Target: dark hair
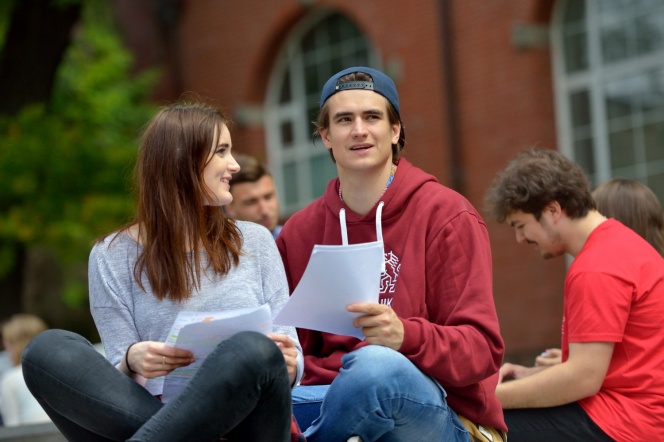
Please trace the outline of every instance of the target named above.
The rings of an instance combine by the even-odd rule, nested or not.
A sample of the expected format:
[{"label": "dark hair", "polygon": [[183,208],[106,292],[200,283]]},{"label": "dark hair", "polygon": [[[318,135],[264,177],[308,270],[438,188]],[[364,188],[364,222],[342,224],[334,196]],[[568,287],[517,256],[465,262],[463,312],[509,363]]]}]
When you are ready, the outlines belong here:
[{"label": "dark hair", "polygon": [[240,167],[240,171],[234,174],[230,182],[231,188],[236,184],[245,183],[253,183],[265,176],[271,176],[268,170],[258,158],[250,155],[236,154],[234,158]]},{"label": "dark hair", "polygon": [[518,155],[508,164],[507,168],[495,178],[485,197],[486,210],[499,222],[504,222],[508,215],[516,211],[533,214],[538,221],[545,207],[553,201],[557,201],[568,217],[575,219],[582,217],[597,207],[591,195],[589,182],[581,167],[554,150],[531,148]]},{"label": "dark hair", "polygon": [[[399,159],[401,152],[404,148],[406,143],[405,126],[393,105],[385,98],[387,109],[388,120],[391,125],[400,123],[400,132],[398,142],[392,145],[392,158],[394,162]],[[329,128],[329,100],[323,104],[317,117],[313,123],[315,128],[312,135],[314,139],[320,135],[321,130],[325,130]],[[343,83],[353,81],[360,81],[373,82],[372,76],[363,72],[356,72],[344,76],[339,79],[339,83]],[[333,161],[335,161],[331,148],[329,152]]]},{"label": "dark hair", "polygon": [[196,102],[182,102],[163,108],[153,117],[144,130],[135,171],[138,190],[137,212],[135,221],[120,231],[124,231],[137,224],[139,239],[143,247],[134,266],[134,277],[140,287],[145,290],[140,275],[145,274],[157,299],[167,298],[179,302],[189,298],[193,289],[200,287],[201,264],[201,250],[205,250],[209,258],[209,265],[218,273],[223,274],[239,263],[242,242],[241,235],[233,220],[226,217],[221,207],[204,205],[211,197],[210,191],[204,183],[203,172],[209,160],[214,137],[225,126],[229,127],[230,121],[220,110],[210,105]]},{"label": "dark hair", "polygon": [[657,197],[651,189],[641,182],[627,179],[613,179],[604,183],[594,190],[592,194],[596,202],[599,212],[608,217],[616,219],[633,230],[651,244],[660,254],[664,255],[664,215],[662,207]]}]

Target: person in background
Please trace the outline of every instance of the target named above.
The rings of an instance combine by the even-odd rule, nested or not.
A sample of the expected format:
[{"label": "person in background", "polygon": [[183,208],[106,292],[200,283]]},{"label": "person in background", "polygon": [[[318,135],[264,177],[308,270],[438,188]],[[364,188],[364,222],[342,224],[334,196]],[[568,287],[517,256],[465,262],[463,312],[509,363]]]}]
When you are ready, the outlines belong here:
[{"label": "person in background", "polygon": [[[342,228],[347,231],[348,244],[375,242],[382,237],[385,265],[377,302],[347,305],[348,312],[358,313],[352,324],[365,335],[365,340],[304,329],[298,330],[305,354],[304,386],[293,390],[294,401],[322,400],[319,416],[304,433],[311,442],[356,440],[469,441],[469,431],[481,440],[503,441],[505,428],[501,407],[494,393],[504,349],[492,293],[492,264],[488,233],[485,223],[469,201],[399,156],[406,142],[395,83],[383,72],[367,67],[351,67],[332,76],[323,86],[316,129],[336,165],[338,178],[331,180],[324,195],[288,219],[276,241],[285,265],[291,291],[299,284],[315,244],[342,245]],[[343,210],[346,222],[340,221]]]},{"label": "person in background", "polygon": [[[603,183],[594,190],[592,195],[597,205],[597,210],[606,217],[615,219],[633,230],[652,245],[660,254],[664,257],[664,211],[655,193],[647,185],[635,180],[615,178]],[[549,348],[536,357],[535,366],[543,366],[554,365],[561,362],[562,351],[558,348]]]},{"label": "person in background", "polygon": [[2,417],[3,425],[9,427],[37,423],[50,422],[49,417],[29,391],[24,380],[21,362],[21,357],[25,348],[33,338],[48,328],[45,322],[39,316],[23,313],[11,315],[9,320],[2,325],[2,336],[3,344],[9,356],[13,366],[0,377],[0,413]]},{"label": "person in background", "polygon": [[220,311],[269,305],[273,318],[288,299],[288,286],[276,246],[268,231],[257,225],[227,218],[221,207],[233,201],[228,184],[240,167],[234,159],[228,119],[216,108],[199,102],[184,102],[165,107],[154,116],[143,133],[136,169],[138,194],[136,220],[96,242],[89,257],[89,291],[91,311],[105,349],[106,359],[88,341],[73,332],[51,329],[34,338],[23,354],[24,376],[29,387],[61,432],[71,441],[175,441],[196,440],[287,441],[299,436],[292,420],[291,388],[302,377],[303,363],[295,328],[275,326],[269,337],[255,332],[239,332],[217,344],[176,397],[162,404],[163,376],[196,361],[193,352],[164,344],[179,311]]},{"label": "person in background", "polygon": [[509,442],[534,441],[609,441],[634,442],[657,439],[664,419],[664,336],[661,325],[664,314],[664,259],[648,242],[632,230],[614,219],[608,219],[598,211],[587,178],[579,166],[556,151],[543,149],[530,149],[517,156],[495,179],[486,196],[487,209],[498,222],[505,222],[515,230],[517,242],[532,245],[546,260],[568,254],[574,258],[565,278],[561,340],[562,346],[562,363],[546,367],[526,367],[506,362],[500,369],[501,382],[496,389],[509,431]]},{"label": "person in background", "polygon": [[235,158],[240,167],[240,171],[234,175],[230,183],[230,191],[233,196],[233,201],[225,206],[226,213],[233,218],[260,224],[266,227],[276,240],[283,226],[279,225],[279,202],[274,180],[265,166],[254,156],[238,154]]},{"label": "person in background", "polygon": [[647,186],[639,181],[627,179],[612,179],[597,187],[592,194],[597,204],[598,211],[607,217],[616,219],[633,230],[651,244],[664,257],[664,212],[659,200],[653,191]]}]

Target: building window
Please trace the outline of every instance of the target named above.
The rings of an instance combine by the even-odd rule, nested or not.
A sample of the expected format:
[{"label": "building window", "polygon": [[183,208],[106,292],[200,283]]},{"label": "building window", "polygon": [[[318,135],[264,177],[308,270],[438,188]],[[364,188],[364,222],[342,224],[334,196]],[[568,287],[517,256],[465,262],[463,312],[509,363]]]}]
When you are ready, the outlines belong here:
[{"label": "building window", "polygon": [[657,0],[596,0],[569,0],[557,2],[552,29],[553,60],[560,145],[563,152],[580,163],[588,173],[595,186],[608,179],[615,177],[636,179],[650,186],[664,203],[664,2]]},{"label": "building window", "polygon": [[376,66],[376,59],[368,41],[358,28],[344,16],[323,11],[318,11],[301,21],[292,31],[282,49],[270,78],[265,106],[266,142],[269,163],[278,188],[283,215],[290,215],[323,194],[329,180],[336,176],[336,168],[327,150],[320,139],[312,140],[313,122],[318,113],[320,93],[324,82],[337,71],[356,65]]}]

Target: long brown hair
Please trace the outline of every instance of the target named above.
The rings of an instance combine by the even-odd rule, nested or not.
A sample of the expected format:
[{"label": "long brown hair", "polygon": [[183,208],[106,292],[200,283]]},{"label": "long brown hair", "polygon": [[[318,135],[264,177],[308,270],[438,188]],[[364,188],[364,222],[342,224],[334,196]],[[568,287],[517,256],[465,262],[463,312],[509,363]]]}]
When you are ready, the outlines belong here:
[{"label": "long brown hair", "polygon": [[142,290],[146,290],[141,281],[141,275],[146,275],[154,295],[160,300],[166,298],[179,302],[189,298],[193,290],[200,288],[201,269],[202,265],[200,251],[205,250],[209,258],[209,265],[219,274],[226,274],[233,265],[238,265],[242,242],[241,234],[233,220],[226,217],[221,207],[204,205],[211,195],[210,191],[204,183],[203,172],[209,160],[214,137],[231,122],[220,110],[210,105],[197,102],[182,102],[164,108],[155,115],[144,130],[135,173],[138,190],[136,221],[122,230],[126,230],[133,225],[138,226],[138,236],[142,247],[134,267],[134,277]]},{"label": "long brown hair", "polygon": [[643,183],[634,180],[615,178],[604,183],[594,190],[592,194],[597,203],[599,212],[608,217],[616,219],[633,230],[650,243],[658,252],[664,256],[664,213],[661,205],[655,193]]}]

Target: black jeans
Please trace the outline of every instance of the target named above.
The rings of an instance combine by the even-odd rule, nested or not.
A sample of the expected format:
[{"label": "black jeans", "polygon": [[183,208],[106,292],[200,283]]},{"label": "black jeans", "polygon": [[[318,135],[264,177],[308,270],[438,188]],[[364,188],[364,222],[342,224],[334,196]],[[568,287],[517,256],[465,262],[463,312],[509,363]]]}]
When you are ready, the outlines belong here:
[{"label": "black jeans", "polygon": [[263,335],[255,332],[241,332],[222,342],[206,359],[181,393],[166,404],[162,403],[141,386],[113,366],[84,338],[72,332],[53,329],[37,335],[24,351],[22,361],[24,377],[30,390],[68,441],[205,441],[218,440],[222,436],[231,440],[254,441],[289,441],[292,408],[290,386],[283,354],[272,341]]},{"label": "black jeans", "polygon": [[504,410],[504,416],[508,429],[508,442],[530,442],[534,441],[543,442],[612,442],[613,440],[596,425],[578,403],[572,403],[566,405],[548,408],[516,409],[510,409]]}]

